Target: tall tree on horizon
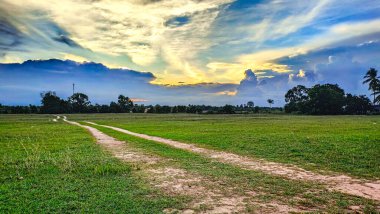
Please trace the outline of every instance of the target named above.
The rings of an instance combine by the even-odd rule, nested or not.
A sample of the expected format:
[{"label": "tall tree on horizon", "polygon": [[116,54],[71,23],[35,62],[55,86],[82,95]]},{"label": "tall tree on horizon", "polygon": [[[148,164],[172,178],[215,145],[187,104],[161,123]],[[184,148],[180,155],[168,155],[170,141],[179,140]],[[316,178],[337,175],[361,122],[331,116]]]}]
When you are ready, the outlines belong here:
[{"label": "tall tree on horizon", "polygon": [[271,108],[272,104],[274,104],[274,100],[272,99],[268,99],[267,102],[268,102],[270,106],[270,110],[272,107]]},{"label": "tall tree on horizon", "polygon": [[380,94],[380,92],[378,91],[380,87],[380,81],[378,76],[377,78],[377,75],[378,71],[374,68],[370,68],[367,72],[364,78],[363,84],[367,84],[368,82],[368,90],[370,90],[374,93],[372,93],[373,97],[373,104],[375,104],[377,99],[376,100],[376,95],[379,94]]},{"label": "tall tree on horizon", "polygon": [[380,103],[380,83],[379,83],[376,88],[374,92],[374,98],[375,96],[374,102],[376,103]]},{"label": "tall tree on horizon", "polygon": [[131,99],[130,98],[123,95],[119,95],[118,99],[118,103],[122,112],[129,112],[133,107],[133,103]]},{"label": "tall tree on horizon", "polygon": [[253,101],[249,101],[248,100],[247,105],[249,108],[253,108],[254,106],[254,102]]},{"label": "tall tree on horizon", "polygon": [[68,102],[58,97],[54,91],[47,91],[40,93],[41,99],[41,105],[42,103],[41,109],[41,113],[53,114],[66,113],[69,111],[69,107]]},{"label": "tall tree on horizon", "polygon": [[72,107],[74,113],[86,113],[90,104],[91,104],[87,95],[82,93],[74,93],[70,98],[69,96],[68,100]]}]

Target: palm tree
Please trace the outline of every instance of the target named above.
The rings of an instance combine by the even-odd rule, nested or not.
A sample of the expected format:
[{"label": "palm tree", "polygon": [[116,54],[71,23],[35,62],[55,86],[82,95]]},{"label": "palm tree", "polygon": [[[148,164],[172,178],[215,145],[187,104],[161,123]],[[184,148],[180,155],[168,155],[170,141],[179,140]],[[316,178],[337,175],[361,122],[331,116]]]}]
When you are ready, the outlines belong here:
[{"label": "palm tree", "polygon": [[253,101],[249,101],[248,100],[247,105],[249,108],[253,108],[254,106],[254,102]]},{"label": "palm tree", "polygon": [[377,70],[373,68],[370,68],[367,72],[364,78],[363,84],[367,84],[367,82],[369,86],[368,90],[370,90],[374,93],[371,94],[374,96],[373,103],[374,105],[376,101],[376,94],[380,93],[376,90],[379,88],[380,82],[380,81],[377,76]]},{"label": "palm tree", "polygon": [[374,91],[374,93],[373,93],[375,98],[374,101],[374,105],[376,103],[380,103],[380,85],[379,83]]},{"label": "palm tree", "polygon": [[269,104],[270,105],[270,109],[271,109],[271,105],[274,104],[274,100],[272,99],[268,99],[267,101]]}]

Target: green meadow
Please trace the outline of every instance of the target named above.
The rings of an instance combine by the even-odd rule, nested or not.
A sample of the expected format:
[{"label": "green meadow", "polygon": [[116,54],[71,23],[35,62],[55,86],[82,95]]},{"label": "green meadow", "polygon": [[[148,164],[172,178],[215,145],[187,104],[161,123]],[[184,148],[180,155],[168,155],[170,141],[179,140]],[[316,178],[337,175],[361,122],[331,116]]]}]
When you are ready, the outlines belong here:
[{"label": "green meadow", "polygon": [[71,119],[92,121],[101,124],[124,128],[135,132],[147,134],[199,145],[205,147],[268,160],[278,162],[298,165],[311,170],[324,170],[344,173],[363,178],[374,179],[380,179],[380,116],[305,116],[283,115],[198,115],[174,114],[160,115],[128,114],[99,114],[97,115],[72,115]]},{"label": "green meadow", "polygon": [[[83,128],[67,124],[61,120],[57,122],[52,121],[54,115],[0,115],[0,213],[50,212],[61,213],[95,212],[100,213],[116,212],[125,213],[161,213],[169,208],[180,211],[186,208],[191,198],[167,193],[149,183],[141,174],[145,166],[138,166],[118,160],[98,145],[90,133]],[[356,177],[378,180],[380,176],[380,117],[372,116],[333,116],[325,117],[274,115],[184,115],[107,114],[78,114],[68,115],[68,119],[80,122],[89,121],[123,128],[136,132],[173,139],[209,148],[277,162],[293,164],[312,170],[348,174]],[[156,164],[152,167],[173,166],[204,177],[209,181],[220,184],[228,191],[238,195],[248,190],[253,190],[257,193],[252,197],[256,203],[268,203],[272,201],[313,211],[335,213],[348,211],[350,206],[359,206],[366,213],[377,212],[378,202],[333,191],[328,191],[325,186],[313,182],[295,181],[259,172],[241,169],[235,166],[214,161],[200,155],[158,143],[130,136],[107,128],[91,125],[108,135],[126,142],[130,147],[167,160]],[[256,206],[246,206],[245,213],[260,212]],[[206,206],[195,212],[207,212]]]},{"label": "green meadow", "polygon": [[136,176],[131,166],[121,162],[102,150],[95,142],[91,135],[84,129],[61,122],[52,122],[53,115],[0,115],[0,213],[82,213],[86,212],[95,213],[158,213],[168,207],[179,207],[182,199],[166,196],[152,188],[145,182]]}]

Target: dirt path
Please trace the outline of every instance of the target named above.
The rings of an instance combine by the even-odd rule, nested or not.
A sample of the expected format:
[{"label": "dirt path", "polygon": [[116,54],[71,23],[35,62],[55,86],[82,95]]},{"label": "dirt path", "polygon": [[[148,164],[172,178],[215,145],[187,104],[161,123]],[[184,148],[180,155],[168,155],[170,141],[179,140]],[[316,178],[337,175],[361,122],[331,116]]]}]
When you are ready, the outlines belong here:
[{"label": "dirt path", "polygon": [[54,122],[58,122],[58,121],[60,118],[60,116],[55,116],[57,117],[51,120]]},{"label": "dirt path", "polygon": [[117,140],[92,127],[83,125],[76,122],[70,121],[63,115],[63,120],[70,124],[82,127],[89,131],[96,139],[97,143],[101,145],[116,157],[126,162],[135,164],[143,174],[144,178],[150,181],[150,183],[168,194],[191,196],[192,199],[187,208],[183,210],[176,210],[168,209],[163,211],[170,213],[245,213],[250,212],[246,209],[253,206],[258,213],[278,213],[301,212],[307,211],[275,202],[262,203],[253,197],[257,194],[253,190],[247,190],[246,192],[237,194],[233,187],[223,185],[218,182],[212,181],[202,176],[193,174],[179,168],[165,166],[165,159],[160,157],[150,155],[130,147],[126,142]]},{"label": "dirt path", "polygon": [[172,140],[133,132],[123,129],[111,126],[101,125],[91,122],[87,122],[87,123],[108,128],[137,137],[158,142],[169,145],[176,148],[182,149],[207,156],[220,162],[231,164],[241,167],[241,168],[265,172],[274,175],[278,175],[294,180],[299,180],[314,181],[328,185],[330,189],[353,195],[375,200],[380,201],[380,181],[372,181],[356,179],[346,175],[324,175],[302,169],[296,166],[291,166],[283,164],[261,160],[258,160],[230,153],[217,151],[198,147],[194,145]]}]

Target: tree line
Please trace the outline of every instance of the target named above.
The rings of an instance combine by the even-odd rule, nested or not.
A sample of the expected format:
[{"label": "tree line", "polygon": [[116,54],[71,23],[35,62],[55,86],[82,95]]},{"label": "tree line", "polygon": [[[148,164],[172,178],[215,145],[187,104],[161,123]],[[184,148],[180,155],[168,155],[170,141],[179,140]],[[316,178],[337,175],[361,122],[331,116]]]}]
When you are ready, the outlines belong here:
[{"label": "tree line", "polygon": [[380,103],[380,83],[379,78],[377,75],[377,70],[371,67],[364,77],[363,84],[368,84],[372,96],[373,94],[373,102],[371,103],[370,99],[364,95],[359,95],[345,94],[344,90],[336,84],[317,84],[310,88],[301,85],[291,88],[285,95],[285,112],[290,113],[300,113],[305,114],[326,115],[349,114],[367,114],[373,111],[376,104]]},{"label": "tree line", "polygon": [[134,106],[133,102],[130,98],[123,95],[118,96],[117,102],[112,102],[108,105],[100,105],[98,104],[92,105],[87,95],[82,93],[75,93],[70,97],[66,101],[57,96],[55,92],[50,91],[48,92],[41,93],[41,102],[40,113],[49,114],[72,113],[129,113]]},{"label": "tree line", "polygon": [[[112,102],[108,105],[91,104],[87,95],[82,93],[75,93],[66,99],[62,99],[52,91],[48,91],[40,94],[41,98],[41,106],[34,105],[24,106],[2,106],[0,103],[0,113],[17,114],[39,113],[44,114],[79,113],[176,113],[220,114],[249,113],[267,113],[282,112],[284,108],[271,108],[275,101],[272,99],[267,99],[268,107],[261,107],[255,106],[253,100],[246,103],[248,104],[219,106],[201,105],[178,105],[174,106],[162,105],[136,105],[129,97],[122,95],[118,96],[117,102]],[[321,115],[354,114],[367,114],[373,111],[376,104],[380,103],[380,81],[375,68],[370,68],[364,77],[363,84],[368,84],[368,88],[373,96],[373,102],[371,103],[370,99],[364,95],[358,95],[346,94],[343,89],[336,84],[318,84],[308,88],[302,85],[295,86],[285,94],[285,105],[284,109],[286,113],[295,113]]]},{"label": "tree line", "polygon": [[28,106],[2,106],[0,103],[0,113],[7,114],[27,114],[31,113],[52,114],[77,113],[153,113],[157,113],[161,114],[166,113],[186,113],[209,114],[225,114],[246,113],[281,112],[283,108],[271,108],[254,106],[254,102],[250,101],[246,104],[236,105],[237,106],[229,105],[221,106],[199,105],[178,105],[174,106],[162,105],[140,105],[134,104],[132,100],[128,97],[123,95],[118,96],[117,102],[112,102],[108,105],[91,104],[87,95],[82,93],[76,93],[69,97],[65,100],[56,95],[56,93],[52,91],[40,93],[41,99],[41,106],[30,105]]}]

